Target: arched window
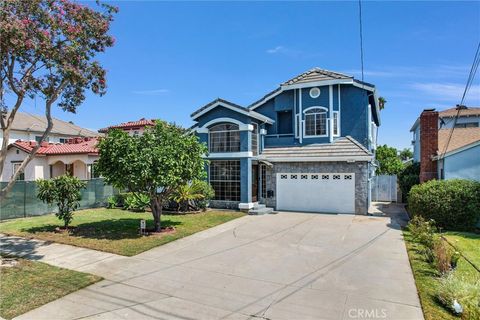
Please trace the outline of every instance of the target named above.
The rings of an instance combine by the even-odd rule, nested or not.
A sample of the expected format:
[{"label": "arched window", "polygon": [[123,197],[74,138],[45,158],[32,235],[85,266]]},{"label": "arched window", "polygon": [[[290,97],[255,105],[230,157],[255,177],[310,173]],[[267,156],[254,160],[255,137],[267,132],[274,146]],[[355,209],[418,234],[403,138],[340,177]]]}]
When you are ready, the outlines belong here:
[{"label": "arched window", "polygon": [[240,152],[240,133],[238,124],[228,123],[221,123],[213,125],[209,129],[209,152]]},{"label": "arched window", "polygon": [[308,109],[304,111],[305,117],[305,136],[323,136],[327,135],[327,113],[325,108],[319,107],[314,107]]}]

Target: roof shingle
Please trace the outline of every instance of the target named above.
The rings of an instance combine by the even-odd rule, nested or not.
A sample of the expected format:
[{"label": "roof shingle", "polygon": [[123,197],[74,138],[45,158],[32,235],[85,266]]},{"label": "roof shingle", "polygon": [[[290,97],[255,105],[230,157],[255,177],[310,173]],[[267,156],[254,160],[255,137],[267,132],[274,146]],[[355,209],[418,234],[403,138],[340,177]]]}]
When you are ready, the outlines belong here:
[{"label": "roof shingle", "polygon": [[[66,143],[62,144],[48,143],[46,142],[42,143],[36,154],[41,155],[80,154],[98,154],[98,150],[96,147],[98,142],[98,138],[90,138],[75,138],[71,139]],[[18,140],[10,145],[18,148],[28,153],[32,151],[37,144],[35,141],[26,141]]]},{"label": "roof shingle", "polygon": [[[476,127],[474,128],[455,128],[452,133],[452,129],[440,129],[438,132],[438,154],[441,155],[455,150],[466,146],[473,143],[480,141],[480,127]],[[448,144],[449,137],[451,133],[452,135],[449,143]],[[448,142],[447,150],[444,149]]]},{"label": "roof shingle", "polygon": [[147,119],[143,118],[137,121],[132,121],[121,123],[116,125],[108,126],[110,127],[100,129],[99,132],[103,132],[104,133],[111,129],[127,129],[137,127],[154,126],[155,124],[156,119]]}]

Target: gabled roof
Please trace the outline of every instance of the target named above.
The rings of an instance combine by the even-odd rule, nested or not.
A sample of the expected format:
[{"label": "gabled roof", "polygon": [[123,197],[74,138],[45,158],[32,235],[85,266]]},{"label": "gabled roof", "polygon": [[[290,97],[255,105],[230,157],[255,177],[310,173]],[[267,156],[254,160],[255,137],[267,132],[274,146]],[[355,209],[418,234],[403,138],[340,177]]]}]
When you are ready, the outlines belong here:
[{"label": "gabled roof", "polygon": [[261,114],[226,100],[218,98],[211,102],[191,114],[192,119],[196,119],[202,115],[217,107],[224,107],[256,119],[270,124],[274,123],[274,120]]},{"label": "gabled roof", "polygon": [[[461,109],[460,114],[461,117],[476,116],[480,116],[480,107],[469,107],[465,109]],[[458,110],[456,107],[448,109],[439,112],[439,117],[443,118],[456,117],[458,112]]]},{"label": "gabled roof", "polygon": [[[41,146],[37,151],[36,155],[54,155],[77,154],[91,154],[98,155],[98,150],[96,147],[98,143],[98,138],[73,138],[69,139],[67,143],[61,144],[49,143],[45,142],[41,144]],[[8,146],[10,147],[8,148],[15,147],[28,153],[30,153],[37,144],[35,141],[26,141],[18,140]]]},{"label": "gabled roof", "polygon": [[336,139],[333,143],[321,144],[315,144],[304,146],[299,146],[271,148],[265,148],[262,153],[258,158],[262,160],[273,162],[306,161],[369,161],[373,156],[366,148],[353,138],[349,136]]},{"label": "gabled roof", "polygon": [[141,119],[137,121],[133,121],[125,122],[120,124],[109,126],[110,127],[100,129],[99,132],[108,132],[108,130],[113,129],[128,129],[138,127],[154,126],[155,124],[156,119],[149,119],[141,118]]},{"label": "gabled roof", "polygon": [[[455,128],[452,133],[452,129],[440,129],[438,132],[438,153],[441,157],[444,152],[449,153],[467,146],[472,144],[476,142],[480,142],[480,127],[475,127],[473,128]],[[448,147],[445,152],[445,147],[448,143]],[[448,141],[451,133],[450,143]]]},{"label": "gabled roof", "polygon": [[288,80],[281,84],[282,86],[295,84],[312,82],[329,80],[348,79],[353,79],[353,77],[340,73],[322,69],[316,67],[309,70]]},{"label": "gabled roof", "polygon": [[374,116],[378,126],[380,123],[378,99],[376,95],[375,85],[357,80],[352,76],[315,67],[282,83],[279,87],[264,96],[247,107],[251,110],[253,110],[278,95],[287,90],[312,86],[316,86],[338,84],[352,85],[369,91],[375,93],[372,99],[375,109]]},{"label": "gabled roof", "polygon": [[[37,132],[42,133],[46,130],[47,126],[47,121],[45,116],[41,115],[37,115],[29,113],[23,112],[16,112],[14,120],[12,124],[12,130],[20,131]],[[51,133],[61,135],[76,137],[82,136],[83,137],[94,137],[99,135],[98,133],[93,131],[59,119],[52,118],[53,126]]]}]

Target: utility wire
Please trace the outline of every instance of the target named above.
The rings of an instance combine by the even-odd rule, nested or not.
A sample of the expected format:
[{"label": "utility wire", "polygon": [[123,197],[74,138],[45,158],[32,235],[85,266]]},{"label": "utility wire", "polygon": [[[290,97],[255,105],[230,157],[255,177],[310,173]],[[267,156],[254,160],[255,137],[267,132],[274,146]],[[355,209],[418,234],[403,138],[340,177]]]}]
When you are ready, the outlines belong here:
[{"label": "utility wire", "polygon": [[465,100],[467,94],[475,78],[476,73],[480,64],[480,42],[479,42],[474,58],[463,94],[461,100],[460,104],[457,105],[457,112],[446,144],[440,158],[444,157],[447,151],[457,123],[461,110],[467,108],[463,104]]},{"label": "utility wire", "polygon": [[364,63],[363,44],[363,32],[362,13],[362,5],[361,0],[358,1],[359,11],[359,26],[360,44],[360,48],[361,68],[361,74],[362,84],[364,81]]}]

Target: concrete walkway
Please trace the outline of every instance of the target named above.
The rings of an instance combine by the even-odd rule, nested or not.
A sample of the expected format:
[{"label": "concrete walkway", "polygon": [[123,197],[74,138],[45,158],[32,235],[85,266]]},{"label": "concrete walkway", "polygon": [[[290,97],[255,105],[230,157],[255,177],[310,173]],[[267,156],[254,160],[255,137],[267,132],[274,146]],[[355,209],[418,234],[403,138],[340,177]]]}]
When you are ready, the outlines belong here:
[{"label": "concrete walkway", "polygon": [[18,241],[12,238],[2,238],[3,250],[17,253],[20,245],[25,256],[61,266],[102,276],[105,280],[22,315],[18,319],[290,319],[423,319],[422,313],[399,224],[404,213],[402,206],[391,205],[380,208],[378,217],[295,213],[281,213],[274,215],[244,217],[194,235],[151,250],[134,257],[126,257],[67,246],[30,241]]}]

